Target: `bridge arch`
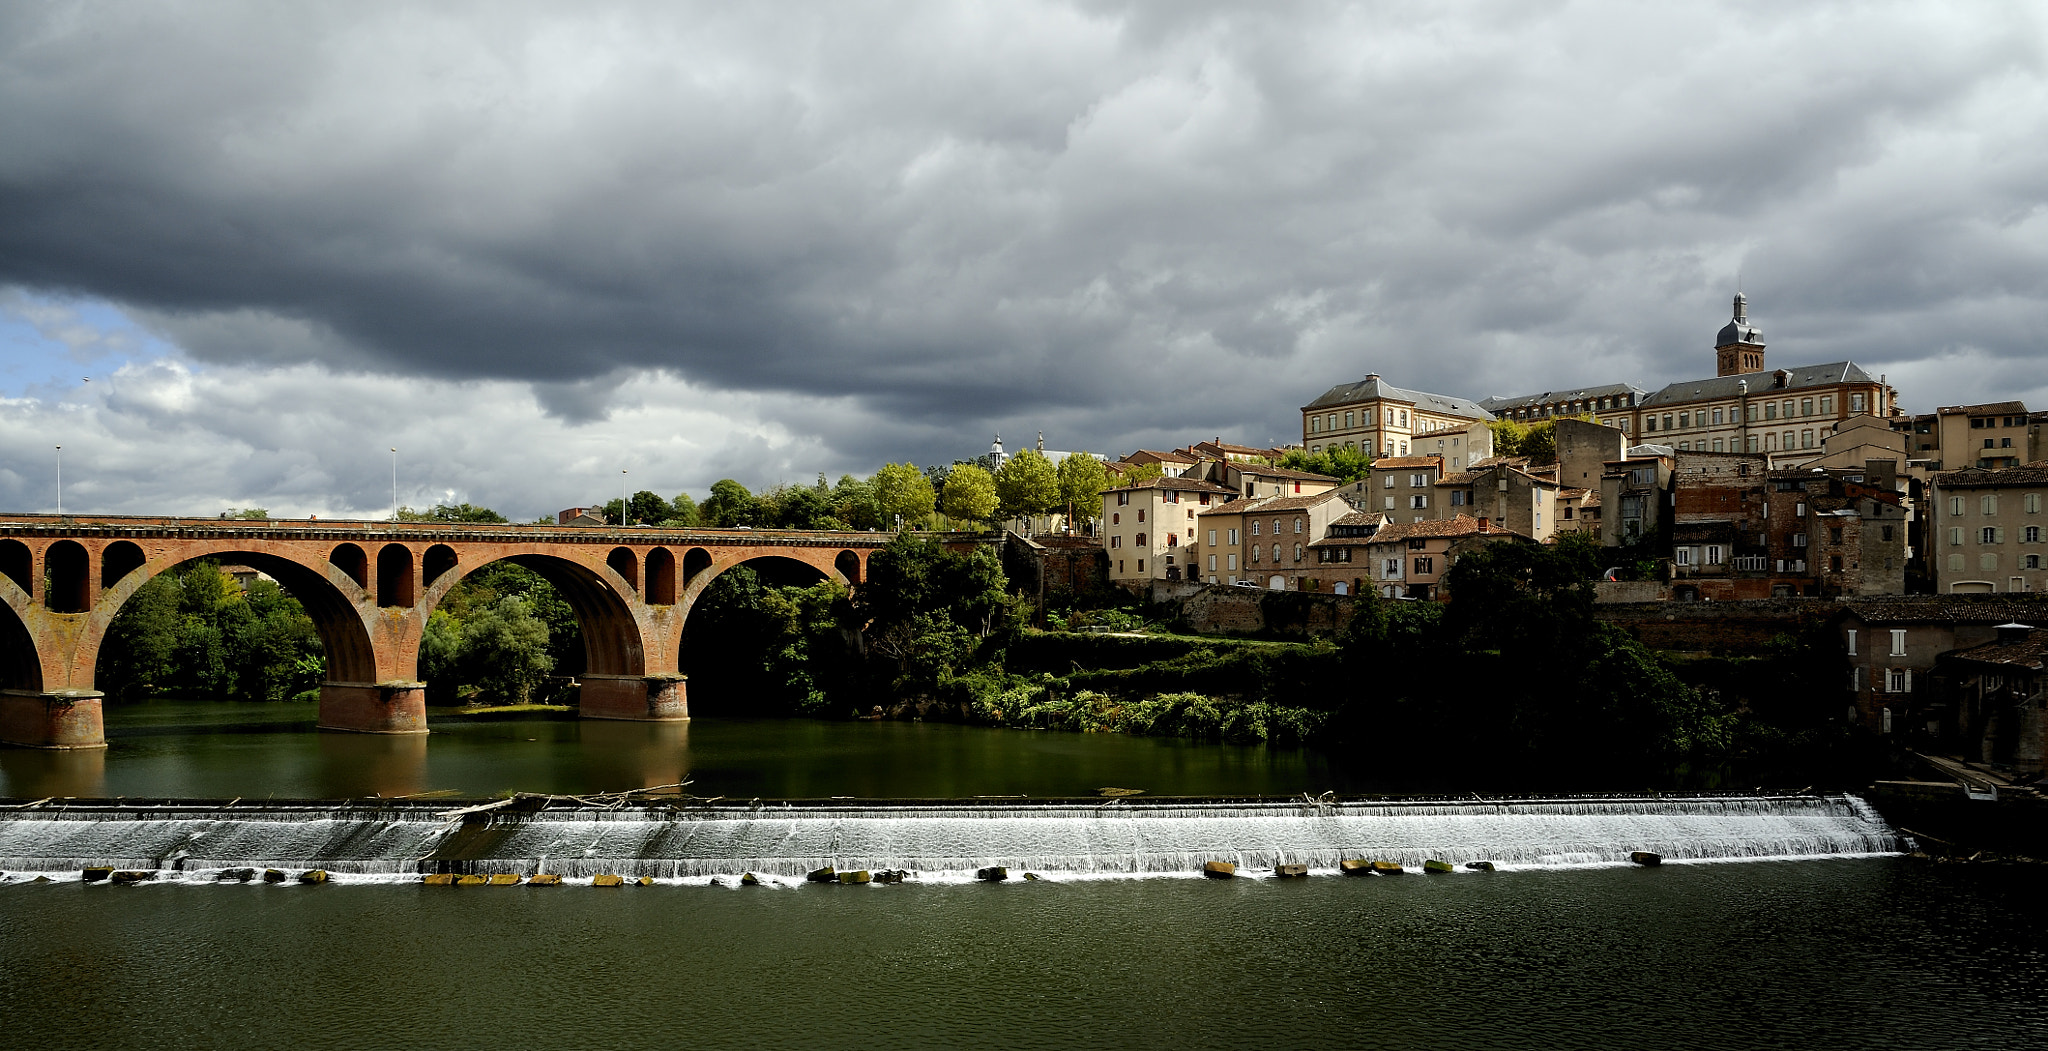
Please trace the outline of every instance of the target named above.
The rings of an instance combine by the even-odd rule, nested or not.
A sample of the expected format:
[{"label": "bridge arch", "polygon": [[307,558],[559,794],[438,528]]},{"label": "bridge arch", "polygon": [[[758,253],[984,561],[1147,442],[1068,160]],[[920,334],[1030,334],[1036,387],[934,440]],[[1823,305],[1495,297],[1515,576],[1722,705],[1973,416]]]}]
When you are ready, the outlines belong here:
[{"label": "bridge arch", "polygon": [[370,584],[367,555],[359,545],[352,543],[344,543],[335,547],[329,555],[329,563],[339,569],[360,588],[367,590]]},{"label": "bridge arch", "polygon": [[411,549],[402,543],[387,543],[379,550],[377,558],[377,605],[381,607],[413,607],[417,601],[413,575],[414,557]]},{"label": "bridge arch", "polygon": [[675,604],[677,591],[677,568],[673,553],[666,548],[656,547],[648,552],[644,566],[645,581],[643,589],[644,600],[650,605],[671,606]]},{"label": "bridge arch", "polygon": [[91,585],[90,557],[84,546],[75,540],[65,539],[49,544],[44,555],[46,586],[45,605],[54,613],[87,613],[91,611],[93,592]]}]

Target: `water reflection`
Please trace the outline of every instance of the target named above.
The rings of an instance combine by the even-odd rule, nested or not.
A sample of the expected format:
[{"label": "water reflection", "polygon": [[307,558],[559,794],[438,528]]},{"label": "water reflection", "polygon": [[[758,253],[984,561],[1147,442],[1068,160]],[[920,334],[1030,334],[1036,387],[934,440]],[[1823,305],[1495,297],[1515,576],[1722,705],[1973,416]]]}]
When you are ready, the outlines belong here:
[{"label": "water reflection", "polygon": [[400,735],[317,732],[317,758],[314,775],[319,796],[333,798],[368,795],[391,796],[410,795],[428,790],[428,763],[429,735],[412,734]]},{"label": "water reflection", "polygon": [[574,724],[582,747],[574,752],[581,783],[610,786],[610,791],[679,784],[689,778],[689,722],[639,722],[600,720],[587,720]]},{"label": "water reflection", "polygon": [[106,773],[107,749],[52,750],[0,747],[0,777],[4,777],[8,795],[31,799],[72,796],[106,796]]}]

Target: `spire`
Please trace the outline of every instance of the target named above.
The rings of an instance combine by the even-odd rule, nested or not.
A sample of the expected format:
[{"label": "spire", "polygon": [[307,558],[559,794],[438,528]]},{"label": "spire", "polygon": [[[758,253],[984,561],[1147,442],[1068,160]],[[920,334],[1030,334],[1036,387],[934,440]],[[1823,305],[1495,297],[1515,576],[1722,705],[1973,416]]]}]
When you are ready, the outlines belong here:
[{"label": "spire", "polygon": [[1738,322],[1746,323],[1746,298],[1739,290],[1733,298],[1733,319]]}]

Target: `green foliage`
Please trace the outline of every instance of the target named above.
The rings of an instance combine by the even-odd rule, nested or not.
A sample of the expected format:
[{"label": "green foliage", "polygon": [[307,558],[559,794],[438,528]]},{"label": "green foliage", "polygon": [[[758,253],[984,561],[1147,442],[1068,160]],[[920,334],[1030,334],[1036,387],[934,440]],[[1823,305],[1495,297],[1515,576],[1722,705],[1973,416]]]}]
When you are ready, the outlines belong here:
[{"label": "green foliage", "polygon": [[668,516],[656,524],[669,528],[692,528],[701,524],[699,509],[695,500],[687,492],[677,494],[675,498],[669,502]]},{"label": "green foliage", "polygon": [[451,587],[424,628],[418,673],[428,684],[430,704],[538,699],[533,692],[551,675],[570,676],[582,671],[584,657],[580,630],[573,609],[541,574],[512,562],[495,562],[481,568]]},{"label": "green foliage", "polygon": [[766,586],[752,569],[742,565],[716,577],[694,607],[683,644],[683,670],[692,677],[692,708],[705,713],[787,714],[818,715],[835,708],[835,694],[857,699],[865,680],[849,642],[853,613],[845,587],[831,580],[806,587]]},{"label": "green foliage", "polygon": [[1556,458],[1554,425],[1558,419],[1576,419],[1591,422],[1592,416],[1583,414],[1575,417],[1556,417],[1541,419],[1528,424],[1506,419],[1496,419],[1489,422],[1494,441],[1495,456],[1527,456],[1536,465],[1554,463]]},{"label": "green foliage", "polygon": [[212,561],[201,561],[159,575],[136,590],[109,627],[96,680],[109,696],[122,700],[161,696],[269,701],[290,699],[318,686],[324,675],[324,655],[314,626],[299,604],[271,580],[251,580],[245,592]]},{"label": "green foliage", "polygon": [[710,495],[699,507],[700,515],[706,525],[724,528],[755,525],[758,515],[758,503],[746,487],[737,481],[729,478],[720,480],[712,485]]},{"label": "green foliage", "polygon": [[998,503],[994,479],[984,468],[972,463],[955,464],[946,477],[943,494],[943,509],[946,516],[976,525],[987,522],[996,509]]},{"label": "green foliage", "polygon": [[846,473],[832,486],[832,498],[836,515],[848,528],[858,530],[874,530],[882,527],[884,523],[877,498],[877,492],[873,479],[861,479]]},{"label": "green foliage", "polygon": [[226,519],[247,520],[266,520],[271,517],[268,509],[259,507],[249,507],[251,508],[236,509],[232,508],[223,513],[221,517]]},{"label": "green foliage", "polygon": [[935,505],[935,493],[930,481],[915,464],[887,464],[876,472],[873,479],[877,509],[885,526],[900,522],[906,528],[916,526],[932,513]]},{"label": "green foliage", "polygon": [[1108,473],[1102,462],[1092,455],[1084,451],[1069,454],[1060,461],[1056,469],[1061,499],[1065,506],[1069,522],[1090,521],[1100,517],[1101,494],[1109,485]]},{"label": "green foliage", "polygon": [[1302,449],[1294,448],[1286,450],[1279,463],[1281,467],[1331,476],[1347,484],[1367,477],[1371,470],[1371,458],[1358,449],[1332,445],[1319,454],[1311,454]]},{"label": "green foliage", "polygon": [[1127,465],[1122,472],[1112,482],[1112,487],[1120,487],[1136,485],[1164,477],[1164,469],[1158,462]]},{"label": "green foliage", "polygon": [[407,522],[457,522],[480,523],[506,523],[508,519],[492,510],[464,502],[456,505],[440,504],[426,511],[421,511],[408,507],[401,507],[397,513],[397,520]]},{"label": "green foliage", "polygon": [[994,474],[997,502],[997,518],[1005,520],[1050,513],[1064,506],[1057,470],[1047,458],[1034,450],[1026,449],[1008,458]]}]

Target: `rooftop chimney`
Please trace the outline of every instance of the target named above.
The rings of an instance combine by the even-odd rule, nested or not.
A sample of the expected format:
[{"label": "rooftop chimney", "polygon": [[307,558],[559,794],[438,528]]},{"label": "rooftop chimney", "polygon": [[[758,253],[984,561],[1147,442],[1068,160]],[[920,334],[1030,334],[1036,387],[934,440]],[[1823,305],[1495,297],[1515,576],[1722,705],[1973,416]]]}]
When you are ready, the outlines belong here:
[{"label": "rooftop chimney", "polygon": [[1486,533],[1490,532],[1490,518],[1482,516],[1478,518],[1478,531],[1482,533]]}]

